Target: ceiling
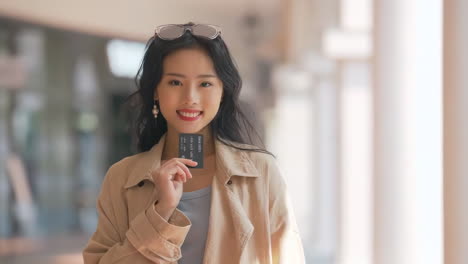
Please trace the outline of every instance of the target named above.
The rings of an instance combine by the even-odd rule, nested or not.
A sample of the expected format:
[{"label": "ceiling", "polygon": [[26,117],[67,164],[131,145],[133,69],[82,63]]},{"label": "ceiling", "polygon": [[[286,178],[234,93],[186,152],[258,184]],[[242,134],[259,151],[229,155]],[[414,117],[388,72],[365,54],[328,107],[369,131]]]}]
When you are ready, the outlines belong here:
[{"label": "ceiling", "polygon": [[98,0],[82,0],[78,1],[62,0],[43,0],[39,1],[21,0],[2,0],[0,4],[0,16],[7,17],[23,21],[59,28],[102,36],[144,41],[151,36],[156,25],[172,23],[184,23],[189,21],[216,24],[225,28],[225,32],[237,32],[244,16],[249,13],[256,13],[264,17],[276,16],[279,11],[280,0],[261,0],[249,1],[245,0],[231,1],[202,0],[198,1],[184,0],[165,1],[155,0]]}]

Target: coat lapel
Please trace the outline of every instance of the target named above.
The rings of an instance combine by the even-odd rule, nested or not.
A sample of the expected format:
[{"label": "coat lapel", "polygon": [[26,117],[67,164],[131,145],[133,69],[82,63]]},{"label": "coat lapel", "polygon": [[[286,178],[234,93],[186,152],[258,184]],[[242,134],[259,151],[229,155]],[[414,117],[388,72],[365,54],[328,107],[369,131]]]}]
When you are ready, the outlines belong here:
[{"label": "coat lapel", "polygon": [[[216,150],[216,176],[213,180],[210,219],[209,227],[205,251],[204,263],[239,263],[244,248],[253,233],[254,228],[235,190],[237,183],[235,177],[258,177],[259,174],[252,162],[245,153],[232,147],[228,146],[217,140],[215,144]],[[232,184],[227,183],[232,180]],[[221,248],[226,250],[218,250]]]}]

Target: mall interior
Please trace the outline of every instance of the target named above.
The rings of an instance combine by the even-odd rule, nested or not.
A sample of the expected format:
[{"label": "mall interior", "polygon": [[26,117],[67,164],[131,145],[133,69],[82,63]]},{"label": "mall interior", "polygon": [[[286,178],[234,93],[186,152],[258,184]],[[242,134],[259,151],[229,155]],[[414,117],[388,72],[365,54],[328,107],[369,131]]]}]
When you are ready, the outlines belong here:
[{"label": "mall interior", "polygon": [[468,0],[278,0],[200,1],[111,0],[53,1],[1,0],[0,5],[0,263],[83,263],[82,251],[97,225],[96,200],[108,168],[125,157],[138,153],[131,127],[132,114],[126,99],[136,90],[135,78],[148,42],[158,25],[193,22],[219,25],[242,78],[243,86],[240,96],[243,107],[268,149],[274,154],[287,184],[308,264],[468,264],[468,134]]}]

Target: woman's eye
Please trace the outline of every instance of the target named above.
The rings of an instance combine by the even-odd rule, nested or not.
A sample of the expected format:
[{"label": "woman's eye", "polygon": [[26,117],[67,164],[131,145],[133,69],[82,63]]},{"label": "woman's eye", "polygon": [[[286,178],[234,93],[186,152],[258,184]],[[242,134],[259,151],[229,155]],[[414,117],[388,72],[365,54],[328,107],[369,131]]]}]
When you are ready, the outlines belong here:
[{"label": "woman's eye", "polygon": [[212,86],[212,84],[208,82],[204,82],[201,84],[203,87],[207,87]]},{"label": "woman's eye", "polygon": [[177,80],[172,80],[168,82],[170,83],[168,84],[173,85],[177,85],[175,86],[181,85],[181,82]]}]

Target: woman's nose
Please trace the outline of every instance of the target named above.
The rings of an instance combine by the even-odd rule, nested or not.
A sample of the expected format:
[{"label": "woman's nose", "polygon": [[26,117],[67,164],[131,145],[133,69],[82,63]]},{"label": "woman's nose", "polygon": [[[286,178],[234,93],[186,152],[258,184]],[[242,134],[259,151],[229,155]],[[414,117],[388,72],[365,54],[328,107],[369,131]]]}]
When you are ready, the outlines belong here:
[{"label": "woman's nose", "polygon": [[198,91],[196,85],[197,84],[189,84],[185,90],[184,88],[184,91],[183,98],[185,102],[190,104],[197,103],[198,103],[199,97]]}]

